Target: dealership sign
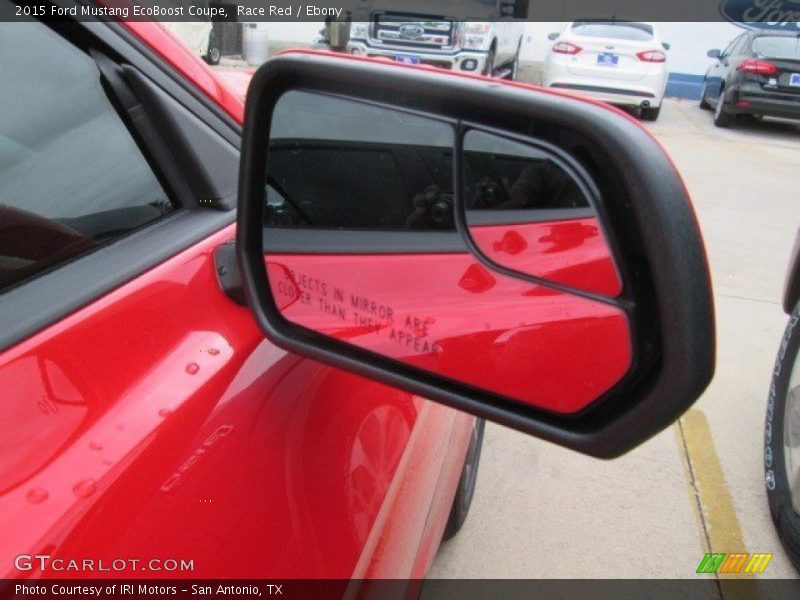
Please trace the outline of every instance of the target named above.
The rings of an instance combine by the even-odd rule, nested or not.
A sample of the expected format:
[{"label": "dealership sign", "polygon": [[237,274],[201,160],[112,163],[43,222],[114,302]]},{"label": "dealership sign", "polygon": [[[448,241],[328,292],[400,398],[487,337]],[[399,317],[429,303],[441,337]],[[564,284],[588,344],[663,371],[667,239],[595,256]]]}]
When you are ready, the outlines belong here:
[{"label": "dealership sign", "polygon": [[723,0],[720,5],[720,12],[725,19],[738,26],[749,29],[795,31],[800,35],[800,0]]}]

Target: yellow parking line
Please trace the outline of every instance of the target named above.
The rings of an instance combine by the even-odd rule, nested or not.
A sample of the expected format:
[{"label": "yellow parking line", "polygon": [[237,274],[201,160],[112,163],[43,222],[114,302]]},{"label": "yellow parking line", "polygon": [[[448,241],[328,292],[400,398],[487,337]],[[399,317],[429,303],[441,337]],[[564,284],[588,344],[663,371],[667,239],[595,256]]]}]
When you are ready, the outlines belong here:
[{"label": "yellow parking line", "polygon": [[[701,410],[693,409],[685,414],[678,423],[677,433],[681,451],[685,458],[688,492],[702,529],[707,552],[743,553],[747,552],[742,531],[714,443],[706,416]],[[737,574],[718,574],[721,595],[726,600],[757,598],[756,582],[744,586],[740,581],[736,586],[724,584],[726,579],[752,579],[754,574],[742,572]],[[703,557],[699,556],[698,564]]]}]

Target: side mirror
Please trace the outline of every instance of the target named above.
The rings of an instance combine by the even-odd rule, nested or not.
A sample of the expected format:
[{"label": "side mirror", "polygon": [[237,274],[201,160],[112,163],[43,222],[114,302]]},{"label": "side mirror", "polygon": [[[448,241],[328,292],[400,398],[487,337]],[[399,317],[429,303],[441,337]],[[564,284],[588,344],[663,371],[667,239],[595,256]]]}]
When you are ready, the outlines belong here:
[{"label": "side mirror", "polygon": [[548,40],[553,41],[557,40],[559,38],[560,34],[557,32],[553,32],[548,35]]},{"label": "side mirror", "polygon": [[707,52],[707,56],[710,58],[717,59],[721,58],[721,51],[718,49],[712,49]]},{"label": "side mirror", "polygon": [[714,319],[709,274],[700,233],[685,187],[665,151],[634,119],[602,104],[542,90],[378,62],[307,51],[284,54],[259,67],[249,88],[241,158],[237,253],[249,305],[268,338],[285,349],[400,388],[596,457],[613,457],[625,452],[673,423],[704,391],[714,369]]},{"label": "side mirror", "polygon": [[664,50],[669,51],[671,47],[672,46],[668,43],[662,43],[662,48],[663,46]]}]

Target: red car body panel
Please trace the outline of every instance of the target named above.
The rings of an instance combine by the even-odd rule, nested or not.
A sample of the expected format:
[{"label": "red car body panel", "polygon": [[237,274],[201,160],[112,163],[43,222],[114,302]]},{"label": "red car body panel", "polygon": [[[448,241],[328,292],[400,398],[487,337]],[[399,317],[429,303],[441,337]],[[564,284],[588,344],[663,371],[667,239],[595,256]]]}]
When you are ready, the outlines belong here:
[{"label": "red car body panel", "polygon": [[117,558],[192,558],[193,572],[116,571],[108,572],[9,570],[11,576],[371,577],[376,573],[423,574],[442,534],[473,418],[397,390],[285,353],[265,341],[247,309],[235,304],[218,288],[212,251],[234,233],[230,227],[2,354],[0,361],[0,407],[2,422],[16,424],[3,435],[0,469],[0,561],[9,566],[19,554],[48,554],[55,558],[91,558],[109,565]]},{"label": "red car body panel", "polygon": [[476,244],[489,259],[501,266],[556,283],[613,298],[622,294],[622,284],[607,243],[595,217],[579,219],[537,223],[523,223],[510,225],[470,226],[470,234]]},{"label": "red car body panel", "polygon": [[[235,235],[231,225],[0,354],[0,421],[7,426],[0,444],[0,560],[6,577],[326,577],[421,577],[426,573],[438,547],[459,478],[474,418],[415,396],[282,351],[264,339],[249,311],[233,302],[219,287],[213,262],[213,250]],[[216,74],[156,23],[124,22],[127,28],[239,123],[243,114],[241,91]],[[524,305],[547,306],[554,321],[579,308],[541,287],[504,283]],[[588,340],[598,322],[617,320],[604,305],[586,301],[576,335]],[[79,560],[84,569],[21,567],[14,557],[27,554]],[[478,299],[488,280],[472,273],[466,257],[455,257],[465,271],[459,292]],[[149,559],[193,560],[192,571],[151,570]],[[581,263],[606,274],[604,292],[615,291],[602,256]],[[626,368],[625,349],[616,358],[618,369]],[[329,261],[329,257],[305,257],[309,263]],[[628,327],[612,326],[618,337]],[[568,260],[563,268],[583,268]],[[92,560],[93,570],[86,570],[84,559]],[[124,568],[109,568],[123,558]],[[560,407],[567,413],[578,405]]]},{"label": "red car body panel", "polygon": [[[621,379],[630,368],[632,351],[627,317],[618,307],[523,281],[487,269],[470,254],[325,256],[269,255],[268,272],[276,299],[285,319],[376,353],[556,413],[579,413]],[[555,272],[585,269],[591,278],[596,261],[581,262],[585,257],[575,247],[548,258]]]}]

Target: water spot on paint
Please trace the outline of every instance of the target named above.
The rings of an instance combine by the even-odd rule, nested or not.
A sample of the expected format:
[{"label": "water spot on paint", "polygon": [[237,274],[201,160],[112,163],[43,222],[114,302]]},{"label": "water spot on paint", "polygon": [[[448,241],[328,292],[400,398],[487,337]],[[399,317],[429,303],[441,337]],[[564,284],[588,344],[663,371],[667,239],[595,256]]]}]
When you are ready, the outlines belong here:
[{"label": "water spot on paint", "polygon": [[165,408],[163,408],[158,411],[158,415],[161,417],[165,418],[172,414],[172,410]]},{"label": "water spot on paint", "polygon": [[33,504],[38,504],[45,501],[49,497],[49,493],[45,490],[41,488],[34,488],[29,491],[26,496],[27,501]]},{"label": "water spot on paint", "polygon": [[218,349],[214,348],[210,348],[208,351],[209,354],[213,356],[215,356],[219,354],[220,352]]},{"label": "water spot on paint", "polygon": [[98,451],[102,450],[103,448],[102,444],[93,441],[89,443],[89,447],[91,450]]},{"label": "water spot on paint", "polygon": [[83,498],[90,496],[95,493],[96,489],[96,482],[92,479],[86,479],[79,482],[74,486],[73,491],[76,496]]},{"label": "water spot on paint", "polygon": [[185,370],[188,374],[192,375],[196,374],[199,370],[199,365],[198,367],[197,363],[192,362],[192,363],[187,364]]}]

